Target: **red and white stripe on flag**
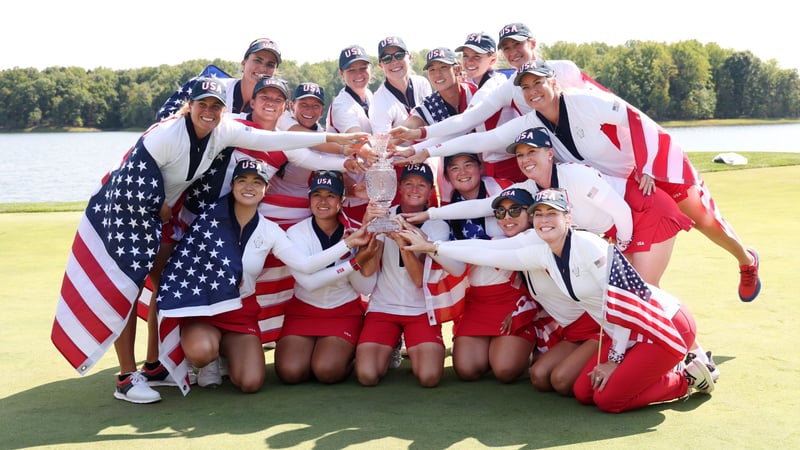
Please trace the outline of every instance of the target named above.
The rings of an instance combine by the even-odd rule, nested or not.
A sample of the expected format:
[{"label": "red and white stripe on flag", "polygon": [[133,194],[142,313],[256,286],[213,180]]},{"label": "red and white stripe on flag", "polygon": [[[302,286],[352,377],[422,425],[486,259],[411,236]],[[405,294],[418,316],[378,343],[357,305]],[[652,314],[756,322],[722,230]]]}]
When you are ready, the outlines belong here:
[{"label": "red and white stripe on flag", "polygon": [[631,339],[638,341],[649,341],[661,345],[677,357],[682,358],[687,353],[687,345],[658,301],[651,296],[651,292],[639,275],[616,247],[610,245],[608,259],[610,267],[605,311],[608,322],[631,329]]},{"label": "red and white stripe on flag", "polygon": [[117,267],[117,263],[107,252],[103,242],[84,214],[79,225],[67,263],[56,311],[51,337],[52,342],[67,360],[81,375],[90,370],[110,347],[122,331],[132,310],[133,302],[139,290],[139,286]]},{"label": "red and white stripe on flag", "polygon": [[439,324],[456,319],[464,312],[466,292],[468,288],[468,266],[460,276],[452,275],[443,269],[441,265],[428,256],[424,264],[423,281],[423,290],[425,295],[426,309],[430,325]]}]

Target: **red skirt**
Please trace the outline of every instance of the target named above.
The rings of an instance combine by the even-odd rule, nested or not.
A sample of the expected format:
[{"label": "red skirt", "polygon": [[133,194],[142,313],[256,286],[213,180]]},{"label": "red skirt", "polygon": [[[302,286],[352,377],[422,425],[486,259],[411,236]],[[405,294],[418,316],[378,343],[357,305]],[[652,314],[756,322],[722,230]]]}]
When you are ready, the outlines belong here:
[{"label": "red skirt", "polygon": [[[458,322],[458,327],[454,328],[455,337],[464,336],[501,336],[500,330],[504,319],[511,313],[517,309],[517,301],[524,293],[507,283],[488,286],[469,286],[465,300],[465,309]],[[514,331],[513,335],[525,338],[532,342],[536,337],[533,321]]]},{"label": "red skirt", "polygon": [[224,332],[230,332],[260,336],[260,331],[258,321],[260,307],[255,296],[250,296],[243,299],[241,308],[212,316],[200,316],[180,318],[180,325],[191,323],[198,322],[206,323],[219,329]]},{"label": "red skirt", "polygon": [[336,308],[326,309],[312,306],[294,297],[286,303],[284,314],[284,320],[279,339],[288,335],[321,337],[322,336],[334,336],[339,337],[355,345],[358,340],[363,325],[364,315],[364,308],[361,299],[357,298]]}]

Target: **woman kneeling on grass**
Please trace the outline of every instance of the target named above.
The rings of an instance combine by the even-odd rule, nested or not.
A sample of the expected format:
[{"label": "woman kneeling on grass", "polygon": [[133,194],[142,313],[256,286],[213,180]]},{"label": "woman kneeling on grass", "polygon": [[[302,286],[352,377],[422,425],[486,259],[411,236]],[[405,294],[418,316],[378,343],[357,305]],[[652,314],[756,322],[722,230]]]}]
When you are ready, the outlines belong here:
[{"label": "woman kneeling on grass", "polygon": [[[692,315],[680,301],[656,287],[645,284],[616,248],[595,234],[572,229],[569,203],[565,190],[546,189],[537,193],[529,212],[533,214],[533,223],[536,233],[546,243],[514,249],[472,249],[465,245],[455,245],[449,242],[429,242],[419,233],[409,229],[400,233],[413,244],[403,248],[410,251],[423,251],[474,264],[491,265],[514,270],[546,269],[563,292],[571,297],[602,325],[606,337],[602,338],[599,353],[585,365],[573,388],[575,396],[582,404],[595,404],[605,412],[621,412],[636,409],[650,404],[683,398],[692,392],[710,393],[715,386],[707,366],[695,359],[681,372],[674,367],[684,359],[688,343],[694,342],[696,327]],[[631,318],[635,313],[646,326],[636,326]],[[632,281],[633,287],[620,286]],[[608,264],[614,265],[609,276]]]}]

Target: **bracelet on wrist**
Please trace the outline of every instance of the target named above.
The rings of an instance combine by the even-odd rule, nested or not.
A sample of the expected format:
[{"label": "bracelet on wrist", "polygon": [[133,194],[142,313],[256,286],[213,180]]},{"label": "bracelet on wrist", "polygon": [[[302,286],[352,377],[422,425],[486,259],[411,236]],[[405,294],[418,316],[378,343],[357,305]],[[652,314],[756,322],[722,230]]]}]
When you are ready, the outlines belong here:
[{"label": "bracelet on wrist", "polygon": [[441,241],[439,240],[433,242],[434,250],[433,254],[434,256],[438,256],[439,248]]},{"label": "bracelet on wrist", "polygon": [[624,359],[624,353],[619,353],[612,348],[610,348],[608,354],[608,361],[618,364],[620,364]]},{"label": "bracelet on wrist", "polygon": [[425,126],[419,128],[420,132],[420,139],[426,139],[427,135],[427,131]]}]

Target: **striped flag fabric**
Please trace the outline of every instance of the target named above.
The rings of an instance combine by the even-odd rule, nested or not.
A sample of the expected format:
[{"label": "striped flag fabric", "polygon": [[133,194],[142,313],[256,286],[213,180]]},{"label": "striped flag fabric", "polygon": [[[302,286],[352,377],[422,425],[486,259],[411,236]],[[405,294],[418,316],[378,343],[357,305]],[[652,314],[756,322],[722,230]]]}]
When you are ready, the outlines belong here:
[{"label": "striped flag fabric", "polygon": [[91,197],[78,226],[64,274],[51,335],[52,342],[72,366],[82,375],[92,368],[120,335],[134,309],[134,305],[160,247],[162,226],[159,212],[164,200],[163,181],[159,167],[144,147],[141,137],[136,145],[126,154],[120,166],[104,176],[98,189]]},{"label": "striped flag fabric", "polygon": [[444,323],[455,319],[462,315],[466,302],[466,292],[468,288],[468,266],[461,275],[453,275],[444,270],[441,265],[430,257],[425,257],[423,273],[423,290],[425,295],[426,307],[429,323],[432,325]]},{"label": "striped flag fabric", "polygon": [[652,292],[641,277],[617,248],[609,244],[608,264],[609,268],[607,295],[605,309],[608,322],[627,328],[631,330],[631,339],[642,342],[651,342],[661,345],[678,358],[682,358],[687,353],[687,345],[660,304],[652,296]]},{"label": "striped flag fabric", "polygon": [[163,270],[156,300],[159,316],[172,317],[211,316],[240,308],[242,304],[239,294],[239,288],[243,271],[239,245],[228,202],[225,197],[208,209],[200,213],[186,234],[176,245]]}]

